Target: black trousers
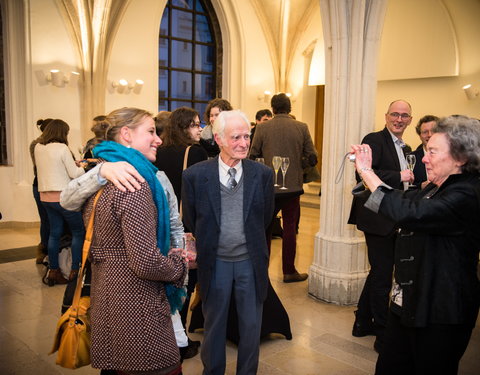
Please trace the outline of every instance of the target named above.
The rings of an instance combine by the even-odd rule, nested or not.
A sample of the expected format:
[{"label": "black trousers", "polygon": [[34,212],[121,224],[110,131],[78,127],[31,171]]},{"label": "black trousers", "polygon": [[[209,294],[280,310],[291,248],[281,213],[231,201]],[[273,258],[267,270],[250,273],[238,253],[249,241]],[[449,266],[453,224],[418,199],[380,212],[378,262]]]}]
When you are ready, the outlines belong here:
[{"label": "black trousers", "polygon": [[389,294],[392,286],[392,282],[394,261],[394,249],[396,236],[396,232],[386,236],[381,236],[365,233],[369,261],[371,268],[368,275],[358,303],[357,319],[363,322],[367,322],[373,321],[376,326],[385,327],[387,320],[389,301]]},{"label": "black trousers", "polygon": [[430,325],[424,328],[407,327],[402,324],[398,315],[390,312],[381,351],[377,361],[375,375],[451,375],[457,374],[459,362],[467,347],[470,339],[473,327],[469,325]]}]

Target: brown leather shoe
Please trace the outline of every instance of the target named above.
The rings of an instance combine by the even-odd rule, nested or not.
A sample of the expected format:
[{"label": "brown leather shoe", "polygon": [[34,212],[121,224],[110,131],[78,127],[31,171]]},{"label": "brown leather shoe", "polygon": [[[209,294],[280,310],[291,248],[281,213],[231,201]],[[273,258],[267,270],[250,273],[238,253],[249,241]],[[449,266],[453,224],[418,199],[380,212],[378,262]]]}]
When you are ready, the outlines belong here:
[{"label": "brown leather shoe", "polygon": [[56,284],[67,284],[68,280],[64,278],[59,268],[55,269],[51,269],[49,270],[47,278],[49,287],[50,286],[54,286]]},{"label": "brown leather shoe", "polygon": [[284,283],[288,283],[305,281],[308,277],[308,274],[306,273],[300,273],[296,272],[292,274],[284,274],[284,278],[283,279]]}]

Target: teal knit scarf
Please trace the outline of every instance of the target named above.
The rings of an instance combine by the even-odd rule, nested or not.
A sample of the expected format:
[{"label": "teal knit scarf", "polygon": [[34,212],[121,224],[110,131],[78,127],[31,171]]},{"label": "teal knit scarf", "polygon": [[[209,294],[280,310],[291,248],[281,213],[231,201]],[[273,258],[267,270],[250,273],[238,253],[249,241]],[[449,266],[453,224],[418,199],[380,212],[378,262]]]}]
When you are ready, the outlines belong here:
[{"label": "teal knit scarf", "polygon": [[[138,151],[134,149],[126,147],[116,142],[110,141],[103,141],[94,148],[95,156],[111,162],[126,161],[132,165],[147,182],[151,190],[158,214],[157,233],[157,246],[165,257],[168,255],[170,242],[170,215],[168,202],[163,188],[160,182],[156,176],[158,169]],[[178,288],[172,284],[165,283],[167,297],[170,304],[172,314],[181,309],[186,294],[184,288]]]}]

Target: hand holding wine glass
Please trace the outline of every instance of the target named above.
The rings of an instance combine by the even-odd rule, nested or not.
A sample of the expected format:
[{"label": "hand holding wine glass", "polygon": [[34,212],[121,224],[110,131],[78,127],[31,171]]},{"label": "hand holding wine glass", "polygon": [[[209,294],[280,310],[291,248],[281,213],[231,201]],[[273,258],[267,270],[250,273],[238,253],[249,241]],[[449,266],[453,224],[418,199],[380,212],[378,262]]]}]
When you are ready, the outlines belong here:
[{"label": "hand holding wine glass", "polygon": [[279,170],[282,163],[282,157],[278,156],[274,156],[272,160],[273,170],[274,168],[275,174],[275,182],[274,186],[277,187],[281,186],[277,183],[278,171]]},{"label": "hand holding wine glass", "polygon": [[[413,173],[414,168],[416,163],[416,156],[413,154],[410,154],[406,155],[407,168]],[[409,184],[409,187],[415,187],[415,185],[411,184]]]},{"label": "hand holding wine glass", "polygon": [[283,179],[283,183],[281,188],[279,189],[283,190],[287,190],[289,188],[285,187],[285,176],[288,169],[289,165],[290,162],[289,157],[282,157],[281,160],[281,167]]}]

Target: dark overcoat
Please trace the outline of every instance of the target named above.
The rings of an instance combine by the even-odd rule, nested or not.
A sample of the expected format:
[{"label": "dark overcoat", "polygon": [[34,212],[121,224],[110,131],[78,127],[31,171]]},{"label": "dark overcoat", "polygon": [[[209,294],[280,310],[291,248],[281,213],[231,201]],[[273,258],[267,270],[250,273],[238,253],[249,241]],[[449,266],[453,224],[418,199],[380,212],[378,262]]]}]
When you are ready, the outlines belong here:
[{"label": "dark overcoat", "polygon": [[[206,300],[216,259],[221,223],[221,204],[218,156],[217,157],[194,165],[183,172],[182,194],[183,218],[186,226],[192,230],[196,238],[198,271],[201,299]],[[266,296],[268,284],[268,272],[269,256],[265,232],[272,219],[274,204],[273,171],[264,165],[250,160],[242,160],[244,185],[243,210],[244,228],[248,253],[254,269],[257,296],[262,303]]]}]

